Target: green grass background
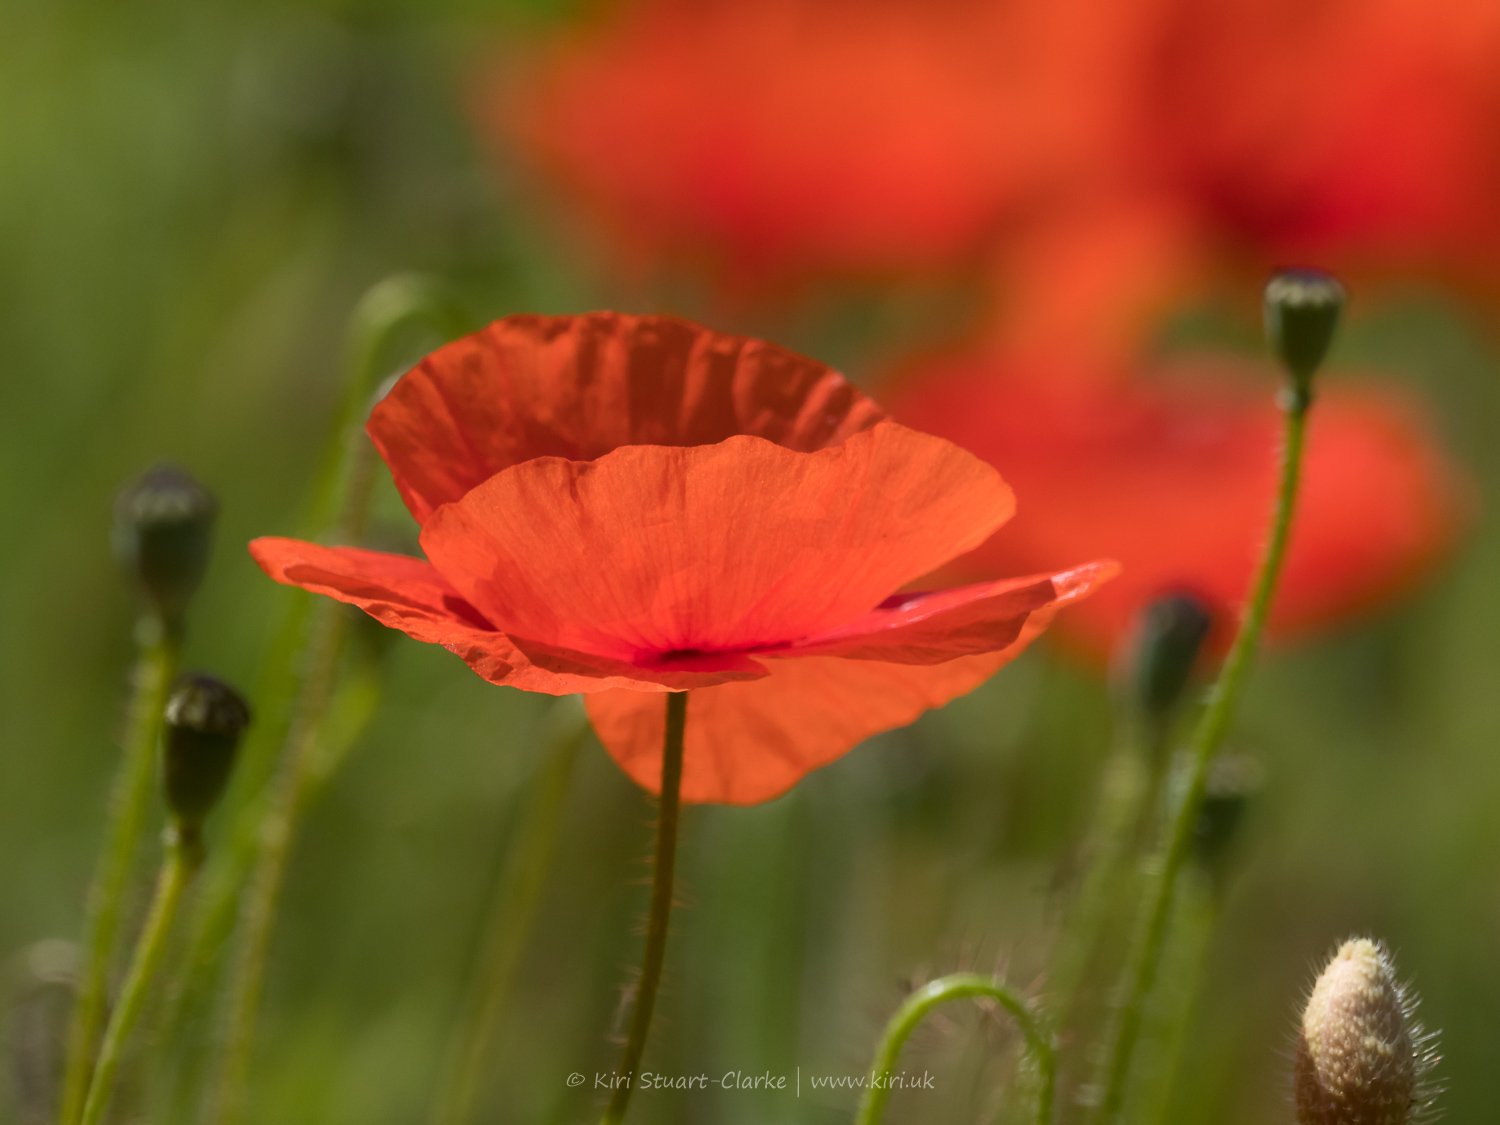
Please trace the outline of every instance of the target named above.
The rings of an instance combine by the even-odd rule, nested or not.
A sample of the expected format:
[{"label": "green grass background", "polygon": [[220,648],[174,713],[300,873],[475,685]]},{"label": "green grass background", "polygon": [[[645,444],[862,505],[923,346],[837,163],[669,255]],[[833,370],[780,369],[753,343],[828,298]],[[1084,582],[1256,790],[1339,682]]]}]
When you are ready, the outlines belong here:
[{"label": "green grass background", "polygon": [[[213,486],[223,502],[215,566],[194,613],[187,663],[250,686],[287,592],[262,578],[242,546],[254,535],[293,532],[337,402],[344,320],[362,290],[394,270],[426,270],[455,281],[477,317],[602,307],[704,312],[690,286],[662,296],[617,287],[580,239],[481,152],[459,108],[479,43],[524,40],[558,15],[540,0],[489,11],[480,3],[11,3],[0,48],[0,866],[0,957],[40,939],[78,934],[124,702],[134,606],[108,552],[109,505],[119,483],[161,458],[181,461]],[[1290,1120],[1286,1058],[1299,1001],[1316,962],[1343,936],[1371,932],[1390,942],[1442,1035],[1448,1121],[1494,1121],[1500,987],[1500,534],[1482,514],[1464,548],[1419,596],[1314,643],[1276,653],[1257,670],[1233,739],[1268,766],[1206,959],[1170,1120],[1241,1125]],[[683,892],[649,1067],[661,1072],[862,1072],[881,1024],[915,979],[952,968],[1005,966],[1023,987],[1038,979],[1040,936],[1056,914],[1060,860],[1078,838],[1111,725],[1106,687],[1094,676],[1038,651],[968,698],[817,773],[784,799],[753,809],[691,808],[682,840]],[[254,1084],[257,1123],[411,1125],[423,1119],[486,895],[535,764],[547,700],[486,686],[446,653],[402,640],[388,653],[387,688],[374,726],[303,828],[279,924]],[[651,814],[647,803],[595,746],[581,756],[556,863],[496,1049],[486,1122],[588,1121],[595,1095],[566,1089],[565,1075],[613,1065],[607,1034],[638,951]],[[1371,361],[1429,397],[1453,452],[1488,496],[1500,480],[1500,381],[1481,317],[1416,289],[1375,315],[1356,312],[1338,358]],[[999,1024],[958,1010],[916,1038],[907,1061],[934,1071],[939,1092],[893,1098],[890,1121],[971,1122],[1005,1102],[1015,1046]],[[768,333],[861,375],[884,351],[937,328],[929,297],[830,297],[812,312],[719,327]],[[636,1119],[667,1124],[849,1121],[851,1097],[802,1093],[639,1094]],[[1183,331],[1233,336],[1209,315]],[[381,511],[399,526],[400,508],[386,489]]]}]

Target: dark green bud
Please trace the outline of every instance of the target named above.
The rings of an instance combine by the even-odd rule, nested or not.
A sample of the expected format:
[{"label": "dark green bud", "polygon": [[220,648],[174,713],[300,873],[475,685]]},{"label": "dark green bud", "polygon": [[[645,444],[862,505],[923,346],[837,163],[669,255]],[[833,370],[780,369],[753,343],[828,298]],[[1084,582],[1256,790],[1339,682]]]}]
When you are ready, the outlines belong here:
[{"label": "dark green bud", "polygon": [[116,501],[113,541],[116,554],[125,571],[138,582],[148,602],[169,626],[179,625],[186,605],[205,575],[210,557],[212,530],[219,505],[211,492],[188,473],[170,464],[154,467],[121,491]]},{"label": "dark green bud", "polygon": [[188,675],[177,682],[168,700],[164,716],[163,747],[163,778],[166,803],[172,816],[182,830],[196,830],[223,793],[231,773],[239,741],[251,718],[247,703],[233,688],[208,675]]},{"label": "dark green bud", "polygon": [[1279,272],[1270,279],[1264,290],[1265,329],[1272,349],[1291,377],[1296,392],[1309,395],[1313,376],[1322,363],[1331,344],[1346,298],[1344,287],[1331,275],[1317,270],[1299,269]]},{"label": "dark green bud", "polygon": [[1176,593],[1161,597],[1151,603],[1138,615],[1125,670],[1126,688],[1131,704],[1153,721],[1165,719],[1176,709],[1192,681],[1200,653],[1212,627],[1213,617],[1203,601],[1187,593]]},{"label": "dark green bud", "polygon": [[1257,760],[1246,755],[1229,753],[1221,756],[1211,765],[1192,841],[1193,854],[1196,860],[1217,877],[1222,875],[1239,834],[1246,811],[1263,786],[1264,770]]}]

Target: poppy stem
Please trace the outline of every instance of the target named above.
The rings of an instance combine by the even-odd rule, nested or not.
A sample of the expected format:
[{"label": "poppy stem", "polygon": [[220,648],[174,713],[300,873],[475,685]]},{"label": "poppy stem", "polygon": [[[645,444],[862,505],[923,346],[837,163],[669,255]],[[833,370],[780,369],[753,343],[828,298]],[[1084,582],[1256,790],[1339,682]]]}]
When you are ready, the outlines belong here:
[{"label": "poppy stem", "polygon": [[[326,737],[325,725],[350,624],[346,609],[330,602],[309,611],[304,599],[287,624],[286,637],[296,640],[306,630],[306,658],[288,689],[271,697],[292,699],[278,758],[274,741],[246,764],[264,790],[251,807],[215,884],[192,944],[191,967],[211,967],[216,950],[239,928],[225,996],[227,1039],[223,1042],[211,1091],[210,1121],[226,1125],[242,1119],[250,1060],[273,924],[297,823],[314,795],[329,778],[318,753]],[[381,282],[366,293],[354,311],[348,339],[345,391],[327,465],[314,494],[314,519],[339,542],[357,543],[365,533],[376,477],[376,455],[358,428],[384,373],[381,364],[399,333],[421,323],[442,332],[462,329],[463,318],[443,285],[425,278],[400,276]]]},{"label": "poppy stem", "polygon": [[201,864],[202,842],[197,830],[174,824],[167,832],[167,852],[159,874],[153,901],[139,939],[119,998],[108,1023],[101,1043],[98,1060],[89,1083],[81,1118],[82,1125],[98,1125],[103,1121],[125,1045],[139,1018],[168,944],[168,939],[184,890]]},{"label": "poppy stem", "polygon": [[660,798],[653,881],[646,945],[627,1042],[615,1079],[616,1083],[601,1125],[619,1125],[624,1119],[649,1032],[662,969],[672,906],[688,692],[672,692],[667,695]]},{"label": "poppy stem", "polygon": [[1113,911],[1123,895],[1132,900],[1131,888],[1121,887],[1134,853],[1152,845],[1145,831],[1157,822],[1169,724],[1157,722],[1133,722],[1119,734],[1105,762],[1096,808],[1081,851],[1084,870],[1076,896],[1065,916],[1048,979],[1049,1009],[1060,1027],[1068,1027]]},{"label": "poppy stem", "polygon": [[892,1074],[902,1048],[923,1019],[938,1006],[950,1001],[969,998],[990,1000],[1000,1005],[1015,1019],[1037,1071],[1038,1084],[1035,1121],[1040,1125],[1051,1122],[1055,1092],[1055,1047],[1032,1008],[1000,979],[971,973],[957,973],[929,982],[914,992],[897,1011],[887,1026],[878,1047],[856,1118],[856,1125],[879,1125],[893,1084]]},{"label": "poppy stem", "polygon": [[1171,813],[1164,848],[1156,859],[1152,877],[1146,890],[1144,919],[1132,950],[1123,1002],[1116,1019],[1106,1063],[1099,1121],[1112,1125],[1121,1120],[1133,1061],[1175,906],[1178,877],[1188,857],[1206,791],[1210,767],[1225,737],[1269,613],[1290,536],[1301,472],[1311,394],[1304,386],[1284,389],[1281,401],[1285,424],[1278,489],[1269,534],[1239,629],[1191,738],[1187,754],[1187,773],[1182,793]]},{"label": "poppy stem", "polygon": [[110,800],[104,846],[89,894],[83,968],[69,1033],[69,1046],[61,1096],[61,1125],[75,1125],[82,1112],[97,1043],[107,1004],[107,983],[119,931],[121,910],[154,788],[155,753],[168,693],[179,662],[181,634],[153,615],[143,618],[138,628],[141,648],[133,680],[127,732]]},{"label": "poppy stem", "polygon": [[489,911],[472,975],[477,984],[465,990],[465,1010],[447,1062],[447,1076],[440,1085],[432,1125],[461,1125],[470,1120],[485,1074],[485,1064],[494,1032],[538,904],[557,840],[561,814],[577,754],[588,738],[589,727],[581,714],[568,714],[568,726],[555,737],[527,801]]}]

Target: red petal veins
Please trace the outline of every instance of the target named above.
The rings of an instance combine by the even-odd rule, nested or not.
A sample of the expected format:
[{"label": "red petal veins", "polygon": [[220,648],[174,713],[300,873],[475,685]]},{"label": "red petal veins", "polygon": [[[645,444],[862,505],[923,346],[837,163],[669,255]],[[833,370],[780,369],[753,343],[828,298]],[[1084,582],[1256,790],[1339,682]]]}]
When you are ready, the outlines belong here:
[{"label": "red petal veins", "polygon": [[505,468],[542,456],[590,461],[624,445],[706,446],[743,433],[807,452],[837,443],[883,419],[880,409],[832,369],[766,342],[715,332],[673,317],[596,313],[555,317],[525,315],[506,318],[434,352],[398,382],[372,414],[367,428],[418,523]]},{"label": "red petal veins", "polygon": [[591,463],[544,458],[512,467],[435,513],[422,532],[423,548],[444,576],[506,631],[566,649],[642,664],[673,654],[739,652],[779,646],[853,622],[901,587],[984,540],[1013,510],[1011,493],[995,472],[949,443],[887,423],[816,454],[795,453],[755,437],[736,437],[710,447],[626,447]]},{"label": "red petal veins", "polygon": [[380,622],[420,641],[442,645],[461,656],[480,676],[495,683],[506,683],[516,665],[524,662],[505,635],[495,630],[425,559],[347,547],[328,547],[288,538],[266,537],[251,541],[249,551],[268,576],[280,583],[303,588],[358,607]]},{"label": "red petal veins", "polygon": [[1112,562],[1097,562],[1055,574],[977,584],[934,592],[897,595],[870,613],[841,628],[802,640],[784,651],[787,656],[823,655],[911,664],[931,664],[1001,649],[1015,641],[1031,617],[1088,596],[1101,584],[1117,575],[1120,567]]}]

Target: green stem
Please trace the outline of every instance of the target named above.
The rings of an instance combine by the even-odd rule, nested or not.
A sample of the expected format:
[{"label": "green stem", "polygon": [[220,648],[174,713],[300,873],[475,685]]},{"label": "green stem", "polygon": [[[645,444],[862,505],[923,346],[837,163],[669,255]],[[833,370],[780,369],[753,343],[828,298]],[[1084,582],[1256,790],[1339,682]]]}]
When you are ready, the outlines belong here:
[{"label": "green stem", "polygon": [[1103,768],[1098,802],[1082,851],[1084,869],[1076,895],[1064,919],[1049,978],[1049,1007],[1061,1027],[1068,1027],[1082,985],[1108,927],[1112,908],[1119,903],[1122,877],[1133,850],[1144,846],[1160,795],[1170,724],[1133,722],[1119,734]]},{"label": "green stem", "polygon": [[[327,774],[319,769],[317,752],[350,622],[346,608],[323,602],[313,611],[306,664],[275,774],[255,818],[255,832],[240,869],[251,868],[243,896],[233,895],[239,881],[225,881],[232,893],[216,900],[220,919],[205,926],[210,941],[221,928],[238,925],[239,939],[229,972],[226,994],[226,1035],[211,1092],[210,1120],[229,1125],[242,1118],[251,1055],[273,924],[298,820]],[[418,321],[444,329],[461,322],[444,286],[422,278],[397,277],[375,286],[355,309],[350,332],[349,366],[336,450],[346,471],[326,473],[314,510],[319,523],[331,522],[332,536],[340,542],[357,542],[363,535],[371,504],[377,460],[372,443],[362,440],[357,427],[385,371],[379,366],[397,333]]]},{"label": "green stem", "polygon": [[1135,945],[1122,1007],[1119,1011],[1106,1064],[1100,1120],[1113,1125],[1121,1115],[1134,1056],[1148,999],[1153,989],[1173,906],[1178,875],[1188,857],[1212,762],[1224,738],[1270,610],[1289,539],[1295,507],[1311,397],[1306,392],[1284,392],[1285,432],[1278,489],[1270,531],[1246,611],[1220,675],[1189,744],[1186,786],[1170,821],[1165,846],[1147,893],[1143,928]]},{"label": "green stem", "polygon": [[224,1123],[240,1121],[259,1007],[277,902],[285,880],[295,827],[312,794],[316,748],[334,684],[348,622],[338,606],[319,607],[310,653],[309,666],[295,716],[286,741],[282,765],[262,814],[258,860],[238,902],[240,935],[230,967],[226,995],[226,1036],[212,1090],[209,1120]]},{"label": "green stem", "polygon": [[485,1065],[496,1025],[543,889],[557,840],[562,810],[576,757],[587,738],[589,726],[578,716],[570,716],[571,728],[556,739],[536,785],[536,791],[526,803],[496,894],[492,898],[473,975],[478,984],[466,992],[465,1010],[447,1065],[447,1076],[440,1085],[432,1120],[435,1125],[459,1125],[470,1120],[486,1071]]},{"label": "green stem", "polygon": [[879,1045],[856,1118],[856,1125],[876,1125],[881,1120],[890,1090],[890,1077],[903,1047],[922,1020],[936,1007],[950,1001],[969,998],[988,998],[1003,1007],[1016,1021],[1038,1073],[1038,1089],[1035,1121],[1040,1125],[1051,1122],[1055,1092],[1055,1051],[1050,1038],[1029,1005],[998,979],[970,973],[958,973],[930,982],[913,993],[889,1022]]},{"label": "green stem", "polygon": [[125,1045],[137,1022],[168,944],[167,940],[184,890],[201,862],[201,841],[195,831],[189,832],[174,826],[169,832],[168,851],[160,872],[154,897],[119,998],[105,1031],[97,1063],[90,1080],[81,1118],[82,1125],[98,1125],[103,1121]]},{"label": "green stem", "polygon": [[61,1096],[61,1125],[75,1125],[81,1115],[97,1042],[107,1005],[108,977],[116,946],[123,904],[154,788],[155,751],[166,701],[180,657],[180,634],[151,616],[140,623],[141,650],[133,679],[128,729],[110,800],[105,842],[90,891],[83,967],[69,1033],[69,1046]]},{"label": "green stem", "polygon": [[1197,991],[1218,911],[1214,895],[1198,879],[1188,878],[1177,909],[1164,957],[1168,967],[1165,979],[1172,984],[1148,1021],[1144,1038],[1148,1046],[1147,1061],[1155,1054],[1155,1066],[1147,1068],[1130,1101],[1137,1121],[1166,1121],[1177,1068],[1193,1015]]},{"label": "green stem", "polygon": [[652,891],[646,945],[630,1028],[614,1088],[601,1125],[619,1125],[624,1119],[649,1032],[663,964],[672,904],[688,692],[671,692],[667,696],[659,811]]}]

